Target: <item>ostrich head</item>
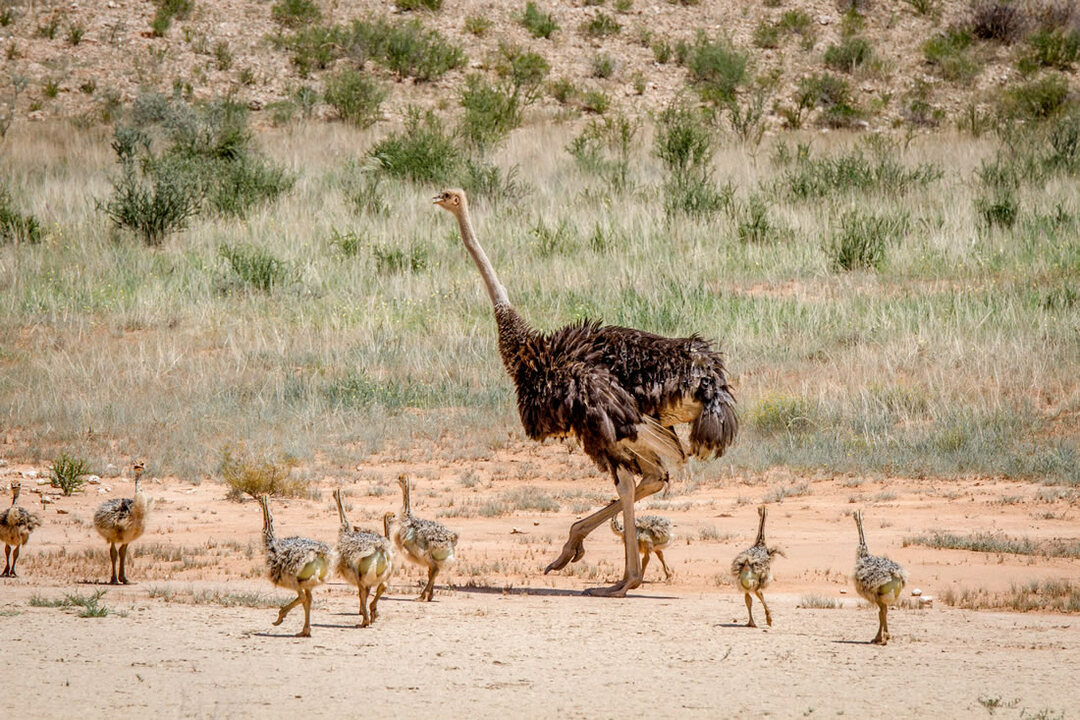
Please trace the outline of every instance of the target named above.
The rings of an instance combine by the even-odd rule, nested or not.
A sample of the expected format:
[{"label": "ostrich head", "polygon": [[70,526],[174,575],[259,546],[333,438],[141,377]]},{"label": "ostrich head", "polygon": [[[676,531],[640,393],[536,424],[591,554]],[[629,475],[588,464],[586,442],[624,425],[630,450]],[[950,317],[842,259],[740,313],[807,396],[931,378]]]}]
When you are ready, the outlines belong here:
[{"label": "ostrich head", "polygon": [[462,189],[448,189],[433,198],[434,204],[439,206],[457,216],[463,211],[467,210],[467,203],[465,193]]}]

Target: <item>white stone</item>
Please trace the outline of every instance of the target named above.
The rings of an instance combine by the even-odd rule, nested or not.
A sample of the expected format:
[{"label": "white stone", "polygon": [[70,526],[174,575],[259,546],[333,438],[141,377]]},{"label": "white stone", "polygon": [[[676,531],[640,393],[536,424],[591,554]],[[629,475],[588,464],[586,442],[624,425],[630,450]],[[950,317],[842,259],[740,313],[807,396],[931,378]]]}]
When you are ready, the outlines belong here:
[{"label": "white stone", "polygon": [[922,595],[922,590],[918,588],[914,588],[911,592],[911,595],[917,597]]}]

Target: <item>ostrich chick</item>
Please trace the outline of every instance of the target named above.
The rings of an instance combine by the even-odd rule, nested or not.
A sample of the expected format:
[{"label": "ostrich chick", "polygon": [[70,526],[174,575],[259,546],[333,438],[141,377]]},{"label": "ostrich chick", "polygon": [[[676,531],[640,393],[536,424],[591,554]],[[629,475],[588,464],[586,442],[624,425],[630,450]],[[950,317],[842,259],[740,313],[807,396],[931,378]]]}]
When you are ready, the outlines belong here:
[{"label": "ostrich chick", "polygon": [[883,556],[874,556],[869,553],[865,540],[862,511],[856,511],[853,513],[859,536],[859,542],[856,552],[856,562],[854,576],[854,581],[858,594],[878,608],[879,624],[878,632],[870,643],[885,645],[889,638],[887,619],[887,607],[896,603],[907,581],[907,574],[899,564]]},{"label": "ostrich chick", "polygon": [[303,629],[295,636],[310,637],[310,614],[312,602],[312,589],[325,582],[331,566],[331,548],[323,542],[301,537],[290,537],[278,539],[275,534],[268,496],[264,494],[258,497],[263,516],[263,535],[269,576],[274,585],[297,592],[297,598],[281,607],[277,619],[271,624],[279,626],[291,610],[298,604],[303,604],[305,617]]},{"label": "ostrich chick", "polygon": [[[151,502],[139,489],[140,478],[144,470],[144,463],[140,461],[133,464],[135,490],[134,497],[108,500],[101,504],[95,513],[93,521],[95,529],[110,545],[111,575],[110,584],[125,584],[129,582],[126,575],[126,560],[128,545],[144,533],[147,517]],[[119,573],[117,569],[117,561],[119,557]]]},{"label": "ostrich chick", "polygon": [[758,534],[754,545],[739,553],[733,561],[731,567],[731,573],[740,589],[744,592],[745,602],[749,617],[747,627],[756,627],[752,612],[752,593],[756,596],[764,608],[767,625],[772,626],[771,614],[762,594],[762,590],[768,585],[772,578],[771,571],[771,563],[775,555],[785,555],[780,548],[766,546],[764,532],[767,510],[765,506],[760,506],[758,510],[759,520]]},{"label": "ostrich chick", "polygon": [[[662,552],[670,543],[673,537],[671,520],[662,516],[650,515],[645,515],[635,518],[638,548],[641,555],[641,570],[643,578],[649,561],[650,553],[654,553],[661,563],[666,580],[670,580],[674,574],[667,566]],[[622,539],[623,527],[617,515],[611,518],[610,525],[613,532]]]},{"label": "ostrich chick", "polygon": [[[338,510],[341,524],[336,557],[336,568],[338,575],[358,589],[360,612],[362,619],[360,627],[367,627],[377,618],[377,602],[386,589],[388,581],[393,571],[393,553],[392,544],[386,537],[372,532],[353,529],[349,523],[343,503],[340,489],[335,489],[333,494]],[[369,607],[367,601],[372,589],[374,594]]]},{"label": "ostrich chick", "polygon": [[433,597],[435,578],[439,572],[453,563],[455,559],[455,550],[458,534],[450,530],[440,523],[415,517],[411,512],[410,491],[410,482],[404,474],[397,478],[402,491],[403,503],[400,523],[394,536],[395,543],[410,561],[428,569],[428,580],[418,599],[422,601],[431,601]]},{"label": "ostrich chick", "polygon": [[21,491],[21,483],[14,480],[11,484],[12,498],[12,504],[8,509],[0,513],[0,539],[5,545],[5,567],[0,577],[17,577],[15,567],[20,554],[21,547],[27,543],[30,535],[41,523],[40,515],[17,506],[17,502]]}]

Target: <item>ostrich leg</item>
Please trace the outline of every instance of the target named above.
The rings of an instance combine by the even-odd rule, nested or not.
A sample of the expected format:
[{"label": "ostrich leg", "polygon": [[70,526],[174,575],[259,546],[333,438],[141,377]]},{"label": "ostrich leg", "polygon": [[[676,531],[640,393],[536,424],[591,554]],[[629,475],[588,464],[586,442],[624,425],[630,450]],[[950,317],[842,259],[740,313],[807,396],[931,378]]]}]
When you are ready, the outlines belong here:
[{"label": "ostrich leg", "polygon": [[616,488],[619,494],[622,508],[624,528],[625,564],[624,578],[620,582],[608,587],[586,589],[585,594],[603,597],[625,597],[627,591],[640,586],[642,579],[642,571],[637,539],[634,509],[636,491],[631,474],[626,471],[616,472],[617,482]]},{"label": "ostrich leg", "polygon": [[[559,556],[545,568],[544,574],[561,569],[571,562],[577,562],[584,554],[583,541],[594,529],[607,522],[622,509],[622,499],[614,501],[595,513],[576,522],[571,526],[568,539]],[[634,494],[634,502],[660,491],[666,485],[664,477],[654,476],[645,476],[638,484]]]}]

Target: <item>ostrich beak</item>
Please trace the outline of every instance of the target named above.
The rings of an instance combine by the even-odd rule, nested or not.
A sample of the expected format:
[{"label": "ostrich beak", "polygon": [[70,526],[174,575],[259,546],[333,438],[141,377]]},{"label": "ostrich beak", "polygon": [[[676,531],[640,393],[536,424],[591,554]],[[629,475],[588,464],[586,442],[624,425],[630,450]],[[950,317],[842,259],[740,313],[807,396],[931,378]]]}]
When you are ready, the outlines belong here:
[{"label": "ostrich beak", "polygon": [[441,199],[441,195],[437,195],[432,198],[433,205],[434,204],[438,204]]}]

